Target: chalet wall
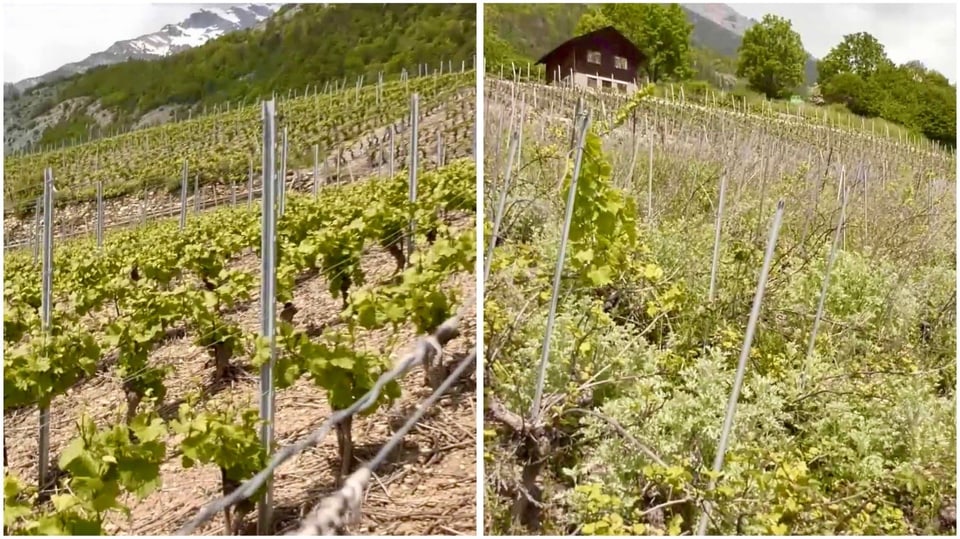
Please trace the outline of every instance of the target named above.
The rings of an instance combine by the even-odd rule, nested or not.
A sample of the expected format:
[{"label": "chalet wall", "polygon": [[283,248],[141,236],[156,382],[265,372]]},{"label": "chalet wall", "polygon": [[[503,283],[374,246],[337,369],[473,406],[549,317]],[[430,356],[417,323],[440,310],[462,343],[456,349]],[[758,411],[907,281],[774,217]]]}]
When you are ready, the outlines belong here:
[{"label": "chalet wall", "polygon": [[575,86],[617,91],[625,93],[632,93],[638,90],[637,84],[633,82],[628,82],[611,78],[575,72],[573,81]]},{"label": "chalet wall", "polygon": [[[619,44],[606,41],[596,40],[590,43],[582,43],[573,49],[573,55],[574,71],[622,81],[635,81],[639,65],[629,59],[629,51],[626,47],[618,46]],[[601,61],[600,65],[588,62],[588,54],[591,50],[601,52]],[[615,63],[615,56],[627,58],[627,69],[617,69]]]}]

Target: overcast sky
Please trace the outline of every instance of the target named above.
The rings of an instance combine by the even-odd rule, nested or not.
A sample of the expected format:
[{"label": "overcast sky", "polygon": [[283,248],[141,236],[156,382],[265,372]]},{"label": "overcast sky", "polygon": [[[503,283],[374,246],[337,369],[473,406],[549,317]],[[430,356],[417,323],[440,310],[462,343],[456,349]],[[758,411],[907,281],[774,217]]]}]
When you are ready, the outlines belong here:
[{"label": "overcast sky", "polygon": [[758,21],[766,14],[771,13],[790,19],[794,30],[799,33],[807,51],[817,58],[823,58],[845,35],[862,31],[870,33],[884,45],[889,59],[899,64],[916,59],[945,75],[952,82],[956,83],[956,3],[944,4],[766,4],[727,4],[742,14]]},{"label": "overcast sky", "polygon": [[14,82],[49,72],[67,63],[83,60],[90,54],[104,50],[115,42],[154,32],[166,24],[179,22],[200,8],[201,4],[94,3],[68,2],[61,0],[55,4],[36,2],[3,3],[3,8],[4,82]]}]

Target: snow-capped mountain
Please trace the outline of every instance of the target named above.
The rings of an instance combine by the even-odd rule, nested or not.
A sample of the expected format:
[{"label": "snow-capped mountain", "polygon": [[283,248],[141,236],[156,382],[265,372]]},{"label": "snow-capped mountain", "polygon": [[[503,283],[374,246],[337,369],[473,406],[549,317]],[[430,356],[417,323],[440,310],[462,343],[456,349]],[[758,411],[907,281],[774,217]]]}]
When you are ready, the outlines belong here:
[{"label": "snow-capped mountain", "polygon": [[252,27],[271,16],[281,5],[251,4],[244,5],[214,4],[202,8],[177,24],[168,24],[156,32],[123,41],[118,41],[103,51],[94,53],[81,61],[66,64],[55,70],[37,77],[33,77],[17,82],[13,86],[18,94],[39,84],[63,78],[86,71],[94,67],[119,63],[132,59],[149,60],[166,56],[201,45],[210,40],[231,32]]},{"label": "snow-capped mountain", "polygon": [[744,16],[726,4],[681,4],[683,8],[715,23],[716,24],[737,35],[743,36],[747,29],[757,23],[754,20]]}]

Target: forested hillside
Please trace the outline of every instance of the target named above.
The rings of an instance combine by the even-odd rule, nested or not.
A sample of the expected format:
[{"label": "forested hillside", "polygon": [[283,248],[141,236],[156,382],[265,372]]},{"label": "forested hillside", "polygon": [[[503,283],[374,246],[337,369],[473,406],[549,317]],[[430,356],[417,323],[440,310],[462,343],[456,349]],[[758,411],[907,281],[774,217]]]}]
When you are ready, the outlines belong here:
[{"label": "forested hillside", "polygon": [[308,4],[285,6],[262,28],[235,32],[191,50],[158,61],[133,61],[93,70],[55,85],[56,91],[32,114],[33,118],[72,98],[83,102],[46,131],[40,144],[55,145],[103,132],[133,127],[149,112],[164,106],[197,110],[220,103],[254,100],[267,94],[345,79],[351,85],[359,75],[374,79],[379,71],[387,78],[396,78],[402,69],[416,70],[418,64],[428,64],[436,70],[441,61],[471,64],[475,53],[475,6],[465,4]]}]

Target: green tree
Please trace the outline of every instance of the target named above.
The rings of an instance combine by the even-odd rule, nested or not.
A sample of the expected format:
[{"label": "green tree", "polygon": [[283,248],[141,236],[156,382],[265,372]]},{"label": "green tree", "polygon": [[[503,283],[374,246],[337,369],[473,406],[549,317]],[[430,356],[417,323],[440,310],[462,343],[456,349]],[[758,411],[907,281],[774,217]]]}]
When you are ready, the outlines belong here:
[{"label": "green tree", "polygon": [[690,77],[693,73],[690,41],[693,25],[689,23],[681,7],[677,4],[603,4],[599,8],[588,11],[582,15],[576,26],[577,33],[581,34],[607,26],[613,26],[636,45],[647,56],[647,73],[653,82],[667,79],[682,80]]},{"label": "green tree", "polygon": [[583,35],[608,26],[614,26],[608,18],[604,14],[601,8],[593,8],[585,12],[580,18],[577,23],[575,30],[576,35]]},{"label": "green tree", "polygon": [[921,88],[920,99],[922,104],[918,113],[917,119],[925,136],[930,139],[950,147],[956,147],[956,89],[948,86],[926,84]]},{"label": "green tree", "polygon": [[942,74],[928,69],[917,60],[898,66],[888,63],[882,64],[867,78],[848,71],[838,73],[827,80],[820,89],[826,102],[845,104],[853,113],[871,117],[877,116],[904,126],[944,145],[956,147],[956,90]]},{"label": "green tree", "polygon": [[514,65],[520,65],[530,61],[516,52],[512,46],[487,26],[484,31],[484,60],[486,65],[486,69],[492,72],[497,72],[501,66],[506,66],[508,72],[512,62]]},{"label": "green tree", "polygon": [[892,65],[886,54],[884,46],[871,34],[864,32],[859,32],[852,34],[845,35],[840,43],[831,50],[818,64],[819,81],[823,83],[828,81],[835,76],[842,73],[852,73],[866,80],[872,76],[882,67]]},{"label": "green tree", "polygon": [[903,66],[895,66],[891,64],[880,68],[867,81],[867,93],[865,97],[877,105],[867,107],[867,114],[876,115],[918,131],[922,128],[917,121],[921,106],[919,94],[922,84],[919,80],[915,79],[911,71]]},{"label": "green tree", "polygon": [[763,20],[746,31],[738,53],[737,77],[747,78],[750,88],[763,93],[770,98],[783,98],[803,83],[805,54],[800,36],[792,28],[791,22],[784,18],[769,14],[764,16]]},{"label": "green tree", "polygon": [[820,84],[821,96],[829,103],[840,103],[846,106],[852,112],[863,115],[869,115],[865,107],[869,94],[866,82],[860,77],[852,73],[841,73]]}]

